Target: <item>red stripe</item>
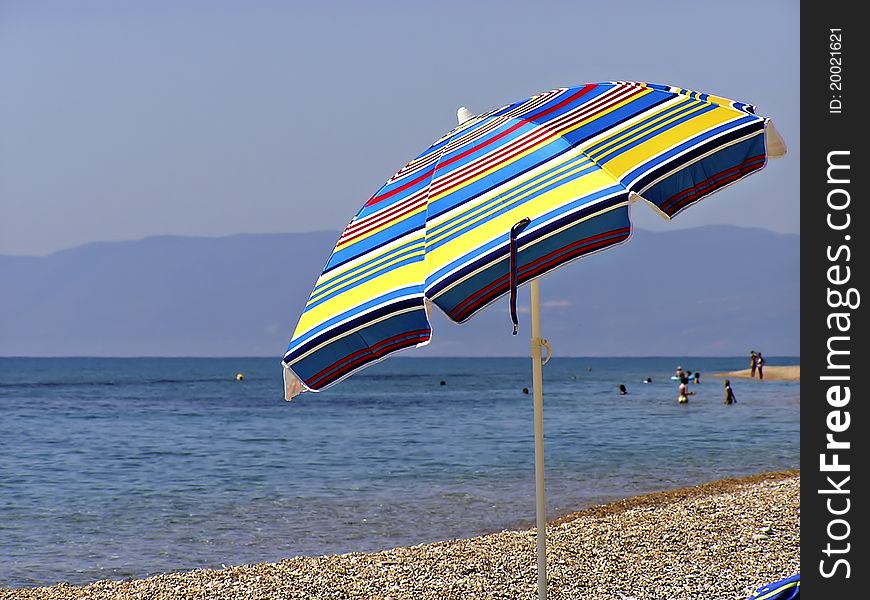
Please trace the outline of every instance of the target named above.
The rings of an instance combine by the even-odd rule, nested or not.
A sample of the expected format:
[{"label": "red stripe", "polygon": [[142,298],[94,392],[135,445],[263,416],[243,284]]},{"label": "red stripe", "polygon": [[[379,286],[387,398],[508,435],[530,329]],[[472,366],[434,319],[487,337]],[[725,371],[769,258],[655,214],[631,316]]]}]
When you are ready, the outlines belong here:
[{"label": "red stripe", "polygon": [[[571,257],[575,254],[582,254],[620,241],[629,235],[630,229],[626,227],[594,235],[559,248],[518,269],[518,284],[527,281],[535,275],[544,271],[553,263],[566,256]],[[458,321],[462,320],[479,308],[506,290],[509,282],[509,274],[500,277],[459,303],[450,313],[451,318]],[[620,236],[615,239],[611,236]],[[576,248],[579,252],[573,253]]]},{"label": "red stripe", "polygon": [[[462,302],[456,305],[451,313],[451,317],[455,313],[462,313],[466,312],[465,305],[475,301],[482,297],[487,296],[489,293],[497,288],[499,289],[508,281],[509,275],[504,275],[487,285],[468,297]],[[612,232],[605,232],[594,236],[573,242],[550,253],[541,257],[534,262],[523,266],[519,271],[526,270],[533,267],[539,260],[545,260],[549,257],[564,250],[569,249],[580,244],[582,244],[611,235]]]},{"label": "red stripe", "polygon": [[515,140],[498,150],[482,161],[470,163],[456,172],[445,176],[440,180],[433,183],[430,195],[436,195],[440,190],[439,185],[443,187],[457,177],[469,178],[464,174],[471,170],[481,170],[482,166],[488,166],[493,161],[506,155],[515,154],[543,138],[549,135],[551,137],[559,134],[569,127],[585,119],[591,118],[616,103],[639,93],[639,91],[630,91],[626,95],[624,90],[617,89],[609,92],[585,105],[575,114],[569,114],[563,115],[548,123],[546,128],[541,128]]},{"label": "red stripe", "polygon": [[439,179],[435,177],[430,187],[429,193],[430,197],[455,189],[485,170],[502,165],[520,153],[544,140],[558,137],[566,130],[575,124],[599,114],[614,105],[642,92],[644,89],[630,89],[627,94],[622,90],[617,90],[612,94],[594,100],[576,114],[565,115],[549,123],[543,127],[515,140],[494,152],[489,156],[470,163],[457,171],[446,175]]},{"label": "red stripe", "polygon": [[[463,152],[442,163],[437,164],[439,169],[473,153],[492,144],[522,126],[525,125],[526,121],[520,121],[503,132],[486,141]],[[433,173],[435,169],[430,169],[429,171],[409,182],[400,186],[393,190],[380,196],[373,196],[365,205],[370,206],[380,202],[413,185],[420,182],[425,177]],[[537,115],[536,118],[550,113],[560,108],[573,101],[592,90],[596,86],[588,84],[574,94]]]},{"label": "red stripe", "polygon": [[752,170],[756,170],[762,166],[765,158],[764,154],[751,157],[739,164],[719,172],[691,187],[685,189],[669,198],[662,206],[662,210],[670,215],[680,208],[696,200],[741,177]]},{"label": "red stripe", "polygon": [[[441,153],[446,154],[463,145],[486,134],[511,119],[525,113],[533,110],[549,101],[553,97],[567,90],[561,88],[542,93],[536,97],[495,118],[483,125],[465,133],[449,142],[441,149]],[[433,153],[428,155],[410,168],[406,165],[389,180],[393,181],[399,179],[407,173],[420,168],[435,159],[437,155]]]},{"label": "red stripe", "polygon": [[628,238],[630,232],[629,228],[622,228],[618,230],[614,232],[622,232],[615,237],[579,248],[564,255],[561,255],[544,264],[537,265],[535,269],[524,273],[526,281],[545,272],[554,265],[563,264],[567,259],[571,259],[586,253],[616,244]]},{"label": "red stripe", "polygon": [[418,203],[425,200],[425,196],[417,194],[409,196],[393,205],[373,213],[353,222],[348,225],[342,235],[344,237],[353,233],[358,230],[370,227],[372,223],[379,223],[389,219],[387,218],[411,204]]},{"label": "red stripe", "polygon": [[351,235],[347,235],[347,232],[340,238],[336,245],[336,249],[347,244],[356,239],[365,235],[374,229],[392,220],[396,220],[406,215],[415,211],[421,206],[425,204],[425,199],[421,199],[409,204],[404,210],[388,216],[389,215],[383,215],[376,221],[370,223],[366,222],[366,227],[359,230]]},{"label": "red stripe", "polygon": [[412,186],[429,177],[434,173],[435,169],[434,167],[428,170],[414,179],[381,196],[373,196],[366,202],[365,206],[371,206],[389,198],[400,192],[405,190]]},{"label": "red stripe", "polygon": [[764,161],[764,154],[753,156],[748,158],[741,163],[719,172],[693,186],[682,191],[672,196],[670,200],[672,201],[680,199],[680,197],[695,191],[702,187],[704,187],[710,182],[724,175],[729,175],[737,171],[742,170],[746,166],[753,162]]},{"label": "red stripe", "polygon": [[[386,339],[368,348],[364,348],[342,358],[316,374],[310,380],[310,387],[317,389],[330,382],[334,381],[356,366],[369,360],[368,355],[372,356],[376,359],[384,356],[393,350],[418,344],[429,339],[432,331],[424,329],[406,332]],[[354,359],[349,363],[345,363],[350,359]],[[339,369],[332,373],[334,369]]]},{"label": "red stripe", "polygon": [[[527,112],[534,110],[549,101],[551,97],[558,95],[567,90],[561,89],[547,91],[531,101],[528,101],[474,129],[450,141],[440,150],[440,154],[447,154],[464,145],[487,134],[511,119]],[[439,153],[431,153],[412,168],[404,167],[392,177],[390,181],[397,180],[407,173],[418,169],[436,159]]]},{"label": "red stripe", "polygon": [[[538,261],[527,266],[519,277],[519,283],[523,283],[533,278],[574,258],[588,253],[620,242],[628,237],[628,232],[619,237],[601,241],[594,244],[585,245],[578,247],[567,253],[557,253],[559,255],[544,263],[538,264]],[[481,299],[473,305],[467,307],[463,313],[455,319],[458,320],[463,320],[504,292],[505,289],[500,288],[492,293],[487,297]],[[534,264],[534,269],[528,270]],[[547,255],[545,258],[553,255]]]}]

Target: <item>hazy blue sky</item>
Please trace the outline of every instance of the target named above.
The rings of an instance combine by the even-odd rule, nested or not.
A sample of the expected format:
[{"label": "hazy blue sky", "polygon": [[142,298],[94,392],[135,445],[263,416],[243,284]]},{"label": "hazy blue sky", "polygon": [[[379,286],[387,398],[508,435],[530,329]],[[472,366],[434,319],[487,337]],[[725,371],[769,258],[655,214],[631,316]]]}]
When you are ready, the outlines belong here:
[{"label": "hazy blue sky", "polygon": [[725,4],[693,1],[525,2],[397,2],[85,1],[0,0],[0,254],[42,255],[92,241],[136,239],[157,234],[205,235],[340,229],[387,177],[454,125],[458,105],[481,112],[550,88],[607,80],[640,80],[691,88],[755,104],[759,114],[771,117],[789,144],[790,154],[740,184],[721,192],[667,224],[640,204],[633,210],[636,225],[656,229],[722,222],[792,233],[799,232],[799,3],[791,0],[737,0]]}]

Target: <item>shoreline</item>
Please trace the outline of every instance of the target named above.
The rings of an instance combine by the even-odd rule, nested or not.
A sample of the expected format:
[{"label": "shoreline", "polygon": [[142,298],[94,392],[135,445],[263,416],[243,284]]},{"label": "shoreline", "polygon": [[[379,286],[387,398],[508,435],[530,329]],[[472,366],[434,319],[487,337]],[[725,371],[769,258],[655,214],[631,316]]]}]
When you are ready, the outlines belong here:
[{"label": "shoreline", "polygon": [[[796,469],[727,479],[633,497],[587,508],[549,521],[547,530],[549,597],[553,599],[672,598],[694,599],[700,597],[747,598],[756,588],[800,571],[800,471]],[[102,580],[83,586],[59,585],[35,588],[0,588],[0,600],[152,598],[156,599],[337,598],[403,599],[479,597],[536,598],[535,529],[527,529],[403,547],[377,552],[287,558],[278,562],[172,572],[146,578],[120,581]]]},{"label": "shoreline", "polygon": [[[785,365],[769,366],[765,365],[763,369],[764,373],[764,379],[759,381],[769,380],[784,381],[800,381],[800,365]],[[751,372],[749,368],[741,370],[711,374],[712,377],[721,378],[744,378],[751,379]]]}]

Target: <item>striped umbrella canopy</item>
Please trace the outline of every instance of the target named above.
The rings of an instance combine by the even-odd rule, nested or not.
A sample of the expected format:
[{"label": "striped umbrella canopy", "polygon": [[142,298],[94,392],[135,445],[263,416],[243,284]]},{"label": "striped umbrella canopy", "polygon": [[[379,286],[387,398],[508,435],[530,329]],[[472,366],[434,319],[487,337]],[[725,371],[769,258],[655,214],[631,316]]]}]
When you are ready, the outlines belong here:
[{"label": "striped umbrella canopy", "polygon": [[769,119],[756,115],[751,105],[687,89],[646,83],[617,81],[554,89],[477,116],[462,108],[456,113],[461,123],[402,168],[373,195],[345,228],[313,289],[283,359],[285,396],[288,400],[303,390],[319,391],[401,349],[427,344],[432,337],[429,315],[432,304],[460,324],[504,294],[510,294],[511,315],[516,333],[516,286],[531,282],[531,341],[534,411],[538,596],[546,599],[546,520],[544,503],[542,348],[550,346],[540,335],[538,278],[568,262],[628,240],[631,232],[629,204],[643,199],[668,219],[710,194],[764,167],[768,158],[783,155],[787,149]]},{"label": "striped umbrella canopy", "polygon": [[[314,287],[284,356],[288,396],[302,390],[321,390],[368,365],[402,349],[429,343],[432,333],[428,314],[433,304],[455,322],[463,322],[507,292],[570,261],[628,240],[630,235],[629,204],[644,199],[668,219],[708,195],[764,167],[768,157],[783,154],[786,149],[767,118],[756,115],[751,105],[691,90],[639,82],[606,82],[548,91],[474,117],[460,108],[466,119],[391,177],[364,205],[345,228]],[[526,229],[515,231],[513,274],[511,267],[511,229],[528,218]]]}]

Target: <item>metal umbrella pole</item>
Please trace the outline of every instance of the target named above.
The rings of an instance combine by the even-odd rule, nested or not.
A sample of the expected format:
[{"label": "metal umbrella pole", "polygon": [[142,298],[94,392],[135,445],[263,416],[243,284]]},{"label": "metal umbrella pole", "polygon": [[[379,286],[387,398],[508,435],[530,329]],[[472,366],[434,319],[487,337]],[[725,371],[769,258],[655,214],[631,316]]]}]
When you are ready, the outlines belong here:
[{"label": "metal umbrella pole", "polygon": [[[536,278],[530,282],[531,299],[531,345],[533,384],[535,454],[536,500],[537,552],[538,596],[539,600],[546,600],[547,594],[546,553],[546,519],[544,473],[543,401],[543,366],[550,359],[551,353],[549,342],[541,337],[540,322],[539,282]],[[547,347],[546,360],[542,356],[542,347]]]}]

